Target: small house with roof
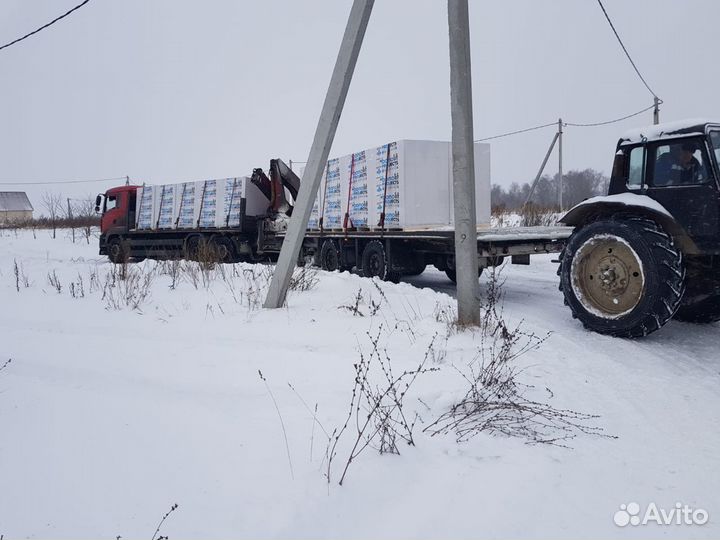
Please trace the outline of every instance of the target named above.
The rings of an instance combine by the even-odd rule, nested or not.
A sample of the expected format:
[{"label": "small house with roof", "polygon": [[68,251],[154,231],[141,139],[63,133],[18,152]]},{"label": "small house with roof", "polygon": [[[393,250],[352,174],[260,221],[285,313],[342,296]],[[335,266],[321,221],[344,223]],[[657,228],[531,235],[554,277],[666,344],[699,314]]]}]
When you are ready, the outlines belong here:
[{"label": "small house with roof", "polygon": [[25,192],[0,192],[0,225],[5,225],[24,221],[31,220],[33,216],[33,208]]}]

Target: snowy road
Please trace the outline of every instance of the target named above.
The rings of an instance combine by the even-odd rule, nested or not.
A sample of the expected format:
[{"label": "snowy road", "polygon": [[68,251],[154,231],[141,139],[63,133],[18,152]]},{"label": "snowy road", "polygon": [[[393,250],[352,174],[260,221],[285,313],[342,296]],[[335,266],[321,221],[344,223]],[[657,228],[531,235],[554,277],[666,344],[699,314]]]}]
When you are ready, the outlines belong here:
[{"label": "snowy road", "polygon": [[[481,435],[461,445],[451,437],[429,437],[416,430],[417,447],[402,447],[400,457],[367,451],[353,464],[343,487],[325,482],[322,433],[287,382],[292,383],[328,430],[341,425],[347,412],[359,348],[368,352],[367,331],[375,332],[380,323],[396,327],[383,341],[398,370],[417,365],[433,335],[447,329],[434,315],[438,306],[451,305],[454,288],[441,272],[429,271],[400,285],[380,284],[386,301],[369,281],[349,274],[321,274],[314,290],[292,293],[287,310],[250,309],[254,292],[233,299],[229,283],[217,278],[207,288],[186,278],[173,290],[169,275],[156,275],[140,311],[109,308],[101,290],[111,266],[96,255],[95,245],[72,244],[64,237],[53,240],[42,230],[35,240],[30,233],[0,234],[0,361],[13,360],[0,374],[0,532],[7,538],[150,537],[170,504],[179,503],[160,531],[171,538],[211,537],[302,538],[646,537],[705,538],[720,536],[720,434],[718,384],[720,380],[720,325],[698,326],[674,322],[642,341],[619,340],[586,332],[563,305],[550,255],[536,258],[531,266],[509,266],[503,271],[505,316],[537,334],[552,332],[545,344],[523,357],[525,383],[534,384],[552,405],[600,415],[595,423],[617,439],[581,435],[569,442],[573,449],[523,444],[521,440]],[[426,423],[464,389],[452,365],[462,366],[476,353],[477,335],[450,335],[437,373],[428,374],[414,387],[413,403]],[[678,502],[710,513],[706,525],[614,525],[613,517],[623,503],[670,510]],[[292,466],[291,474],[280,420],[257,369],[262,370],[282,415]],[[363,317],[344,309],[361,290]],[[14,261],[29,278],[16,291]],[[83,277],[84,297],[73,298],[69,284],[76,286]],[[63,285],[59,293],[47,281],[53,271]],[[371,317],[371,300],[384,306]],[[91,291],[93,278],[101,285]]]}]

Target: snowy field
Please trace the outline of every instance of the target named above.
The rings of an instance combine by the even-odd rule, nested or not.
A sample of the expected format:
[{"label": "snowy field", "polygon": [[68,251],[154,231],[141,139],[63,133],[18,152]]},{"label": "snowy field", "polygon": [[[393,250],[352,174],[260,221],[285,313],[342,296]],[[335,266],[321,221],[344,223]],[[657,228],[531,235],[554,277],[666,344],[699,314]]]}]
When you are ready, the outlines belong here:
[{"label": "snowy field", "polygon": [[[12,359],[0,372],[0,534],[6,538],[151,538],[164,514],[177,503],[157,534],[171,538],[646,538],[707,538],[720,536],[720,421],[720,325],[698,326],[674,322],[642,341],[628,341],[585,332],[563,305],[551,256],[537,256],[531,266],[506,266],[501,273],[503,318],[546,341],[515,360],[517,378],[533,402],[598,416],[578,423],[602,429],[605,436],[576,430],[557,444],[528,444],[527,439],[482,432],[459,444],[454,434],[432,436],[424,430],[468,391],[469,366],[488,342],[479,331],[456,332],[450,323],[455,287],[433,268],[400,284],[377,283],[351,274],[308,273],[281,310],[261,309],[269,268],[242,264],[203,271],[198,265],[146,262],[128,267],[126,279],[97,253],[96,241],[72,243],[62,230],[54,241],[48,231],[0,232],[0,366]],[[328,468],[328,439],[347,419],[358,361],[370,358],[377,335],[379,352],[396,376],[426,363],[403,399],[404,413],[413,428],[414,447],[397,439],[399,454],[377,452],[377,438],[350,463],[342,486],[338,485],[365,414],[353,415]],[[635,502],[644,511],[651,503],[669,513],[679,503],[709,514],[705,525],[616,525],[613,518],[623,505]],[[368,377],[382,389],[383,375],[376,361]],[[490,280],[484,274],[480,283],[485,294]]]}]

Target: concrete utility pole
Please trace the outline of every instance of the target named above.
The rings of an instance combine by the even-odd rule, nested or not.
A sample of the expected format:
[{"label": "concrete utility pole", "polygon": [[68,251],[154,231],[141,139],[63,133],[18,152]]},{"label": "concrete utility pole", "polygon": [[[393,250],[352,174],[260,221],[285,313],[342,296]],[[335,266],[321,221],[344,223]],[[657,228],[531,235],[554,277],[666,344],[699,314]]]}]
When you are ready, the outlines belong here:
[{"label": "concrete utility pole", "polygon": [[458,316],[458,323],[465,325],[476,325],[480,323],[476,213],[472,99],[470,42],[468,10],[468,0],[448,0],[448,11],[450,55],[453,181],[454,214],[455,232],[455,262],[457,286]]},{"label": "concrete utility pole", "polygon": [[562,144],[563,126],[562,119],[558,119],[558,147],[559,169],[558,176],[559,176],[558,199],[559,208],[562,213],[563,207],[563,161]]},{"label": "concrete utility pole", "polygon": [[539,170],[536,176],[526,199],[524,203],[523,208],[527,206],[530,202],[539,181],[554,147],[560,136],[560,132],[556,132],[549,148],[543,160]]},{"label": "concrete utility pole", "polygon": [[318,123],[297,199],[264,305],[267,308],[279,308],[284,304],[289,283],[296,264],[306,228],[319,187],[322,173],[326,164],[353,74],[356,63],[375,0],[354,0]]}]

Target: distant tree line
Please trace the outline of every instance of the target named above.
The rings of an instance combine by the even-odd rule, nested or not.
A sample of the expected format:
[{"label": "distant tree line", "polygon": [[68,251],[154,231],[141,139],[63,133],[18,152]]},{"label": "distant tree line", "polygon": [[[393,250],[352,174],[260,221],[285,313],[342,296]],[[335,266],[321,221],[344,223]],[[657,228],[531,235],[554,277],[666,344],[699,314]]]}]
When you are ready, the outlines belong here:
[{"label": "distant tree line", "polygon": [[[590,197],[606,194],[609,182],[609,178],[602,173],[592,169],[572,170],[563,175],[563,204],[565,208],[572,206]],[[521,184],[514,182],[507,189],[494,183],[491,190],[491,205],[494,210],[516,210],[522,208],[530,192],[531,182]],[[558,206],[558,193],[559,177],[556,173],[553,177],[545,175],[540,178],[530,201],[535,207],[554,208]]]}]

